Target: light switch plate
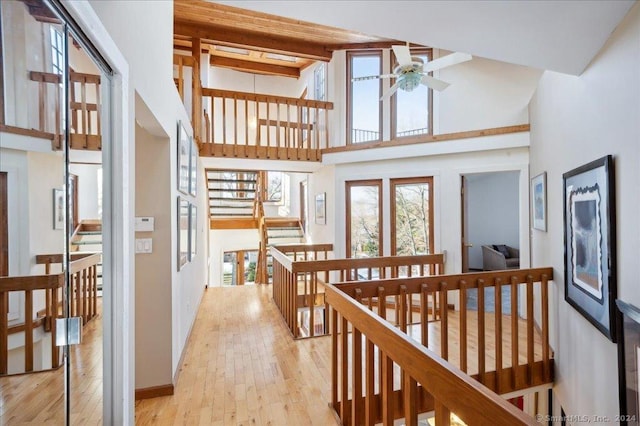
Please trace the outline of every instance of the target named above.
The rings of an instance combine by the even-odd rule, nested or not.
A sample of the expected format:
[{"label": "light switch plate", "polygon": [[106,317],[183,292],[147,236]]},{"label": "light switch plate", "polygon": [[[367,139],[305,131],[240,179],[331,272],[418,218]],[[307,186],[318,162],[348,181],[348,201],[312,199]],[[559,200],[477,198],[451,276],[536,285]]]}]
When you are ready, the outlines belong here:
[{"label": "light switch plate", "polygon": [[141,239],[135,239],[135,250],[136,254],[147,254],[152,253],[152,238],[143,238]]}]

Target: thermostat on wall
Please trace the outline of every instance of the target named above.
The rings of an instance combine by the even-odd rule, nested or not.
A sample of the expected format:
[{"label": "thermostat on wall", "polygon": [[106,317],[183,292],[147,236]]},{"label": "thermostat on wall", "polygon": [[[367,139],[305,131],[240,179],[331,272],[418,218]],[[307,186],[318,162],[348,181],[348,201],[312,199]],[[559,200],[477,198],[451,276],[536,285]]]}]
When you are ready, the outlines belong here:
[{"label": "thermostat on wall", "polygon": [[154,231],[154,218],[152,217],[136,217],[135,220],[135,231],[138,232],[145,232]]}]

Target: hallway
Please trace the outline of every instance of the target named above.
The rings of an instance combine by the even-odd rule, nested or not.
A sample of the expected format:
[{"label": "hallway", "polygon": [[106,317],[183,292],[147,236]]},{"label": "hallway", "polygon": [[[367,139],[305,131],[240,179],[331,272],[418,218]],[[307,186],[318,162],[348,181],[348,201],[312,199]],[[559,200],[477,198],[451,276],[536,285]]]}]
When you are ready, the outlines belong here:
[{"label": "hallway", "polygon": [[293,341],[271,297],[271,286],[238,286],[206,290],[189,340],[173,396],[136,401],[136,424],[240,425],[339,424],[328,406],[330,395],[330,337]]}]

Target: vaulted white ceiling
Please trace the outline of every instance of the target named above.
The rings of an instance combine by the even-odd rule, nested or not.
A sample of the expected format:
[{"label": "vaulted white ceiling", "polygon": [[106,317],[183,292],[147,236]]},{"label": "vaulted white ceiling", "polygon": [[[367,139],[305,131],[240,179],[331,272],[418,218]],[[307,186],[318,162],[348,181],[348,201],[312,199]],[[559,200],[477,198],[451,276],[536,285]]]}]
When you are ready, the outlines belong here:
[{"label": "vaulted white ceiling", "polygon": [[566,0],[424,1],[254,1],[219,1],[229,5],[393,39],[401,40],[448,50],[464,52],[491,59],[548,70],[578,75],[582,73],[635,2],[634,0]]}]

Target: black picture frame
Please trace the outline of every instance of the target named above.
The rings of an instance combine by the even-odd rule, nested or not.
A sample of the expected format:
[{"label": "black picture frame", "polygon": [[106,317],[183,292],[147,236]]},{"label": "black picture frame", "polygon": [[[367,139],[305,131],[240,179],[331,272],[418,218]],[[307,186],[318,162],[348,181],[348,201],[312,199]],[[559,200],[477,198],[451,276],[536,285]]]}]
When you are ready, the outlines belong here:
[{"label": "black picture frame", "polygon": [[564,192],[564,238],[565,300],[588,320],[611,341],[616,342],[616,316],[615,301],[617,292],[616,275],[616,235],[615,212],[615,191],[613,157],[608,155],[563,174]]},{"label": "black picture frame", "polygon": [[181,121],[178,121],[177,132],[177,189],[184,194],[189,194],[190,178],[190,147],[191,143],[186,128]]},{"label": "black picture frame", "polygon": [[195,197],[197,194],[197,161],[199,152],[197,142],[190,138],[190,148],[189,171],[189,194]]},{"label": "black picture frame", "polygon": [[189,221],[190,217],[190,204],[187,200],[180,196],[177,196],[177,230],[178,234],[177,245],[177,270],[180,271],[185,264],[189,261],[190,245],[189,237],[190,229],[190,225]]},{"label": "black picture frame", "polygon": [[637,424],[640,420],[640,393],[639,389],[640,377],[640,309],[635,306],[618,299],[616,304],[620,312],[619,321],[618,355],[619,389],[620,415],[619,420],[621,425],[632,424]]},{"label": "black picture frame", "polygon": [[315,224],[326,225],[326,194],[325,192],[317,194],[315,200]]},{"label": "black picture frame", "polygon": [[191,202],[189,205],[189,261],[194,261],[197,253],[197,206]]},{"label": "black picture frame", "polygon": [[546,172],[544,172],[531,179],[531,194],[532,216],[532,228],[542,231],[547,231],[547,210],[546,203],[547,205],[546,196],[547,187],[546,180]]}]

